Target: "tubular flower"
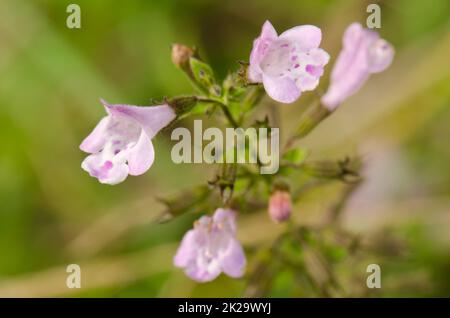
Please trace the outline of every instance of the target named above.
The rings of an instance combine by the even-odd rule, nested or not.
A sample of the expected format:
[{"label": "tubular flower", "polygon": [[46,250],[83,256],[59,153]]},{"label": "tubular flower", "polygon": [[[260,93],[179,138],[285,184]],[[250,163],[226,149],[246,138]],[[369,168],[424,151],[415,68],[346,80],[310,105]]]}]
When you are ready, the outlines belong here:
[{"label": "tubular flower", "polygon": [[82,168],[102,183],[114,185],[125,180],[128,175],[140,175],[146,172],[150,168],[153,163],[155,154],[151,139],[164,127],[168,125],[175,117],[175,114],[171,107],[166,104],[157,106],[147,107],[142,107],[126,105],[111,105],[102,100],[102,102],[106,110],[107,114],[98,124],[87,138],[81,143],[80,148],[83,151],[91,154],[82,162]]},{"label": "tubular flower", "polygon": [[338,57],[332,71],[329,89],[320,101],[328,110],[332,111],[347,98],[357,92],[363,85],[372,73],[378,73],[383,71],[391,64],[394,54],[394,49],[388,42],[381,38],[377,32],[363,28],[360,23],[352,23],[346,30],[343,37],[343,48]]},{"label": "tubular flower", "polygon": [[250,82],[258,83],[262,82],[268,95],[275,100],[284,103],[291,103],[298,99],[303,91],[310,91],[316,88],[323,73],[323,67],[329,62],[329,57],[328,53],[318,47],[321,41],[322,36],[321,31],[318,27],[311,25],[307,25],[297,26],[284,32],[279,36],[270,22],[266,21],[263,26],[261,34],[254,42],[250,57],[250,64],[248,70],[248,78]]},{"label": "tubular flower", "polygon": [[211,281],[218,277],[222,271],[229,276],[236,278],[241,277],[244,273],[246,262],[245,256],[242,248],[236,237],[236,230],[235,213],[231,210],[218,208],[212,217],[204,216],[195,222],[194,227],[186,233],[174,258],[174,263],[176,267],[184,268],[186,275],[198,282],[206,282]]}]

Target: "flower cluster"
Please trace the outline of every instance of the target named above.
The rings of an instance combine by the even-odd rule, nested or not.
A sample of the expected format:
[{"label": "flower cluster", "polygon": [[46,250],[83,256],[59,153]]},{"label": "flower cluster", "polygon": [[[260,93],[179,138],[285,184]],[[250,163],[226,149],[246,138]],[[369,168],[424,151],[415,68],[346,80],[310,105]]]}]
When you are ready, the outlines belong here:
[{"label": "flower cluster", "polygon": [[[166,102],[160,105],[144,107],[103,103],[107,114],[81,144],[79,149],[90,154],[80,166],[99,182],[113,185],[123,182],[129,174],[134,176],[144,174],[153,164],[155,156],[152,140],[158,132],[177,118],[182,110],[183,114],[189,112],[196,103],[216,104],[225,114],[230,124],[236,126],[239,122],[234,117],[227,102],[245,91],[241,108],[252,107],[259,99],[259,90],[246,90],[249,83],[261,84],[265,91],[272,99],[282,103],[294,103],[304,92],[316,89],[330,59],[329,54],[319,47],[322,39],[321,29],[312,25],[297,26],[278,35],[271,23],[266,21],[258,38],[254,40],[248,66],[245,70],[243,82],[231,77],[222,87],[218,85],[209,66],[201,61],[196,51],[181,45],[174,45],[172,58],[175,64],[182,69],[206,96],[181,97],[172,103]],[[212,216],[203,216],[194,223],[194,228],[186,233],[174,258],[175,266],[183,268],[187,276],[199,282],[212,281],[222,273],[235,278],[244,276],[246,261],[244,251],[236,236],[236,213],[228,206],[229,194],[224,201],[224,208],[218,208]],[[346,30],[343,39],[343,48],[334,65],[328,90],[320,99],[322,110],[305,124],[310,129],[349,97],[359,90],[371,74],[382,72],[391,64],[395,50],[374,31],[364,29],[359,23],[353,23]],[[288,220],[292,212],[292,199],[287,187],[274,189],[268,201],[267,210],[270,218],[277,223]],[[235,173],[229,178],[220,179],[221,195],[234,180]]]}]

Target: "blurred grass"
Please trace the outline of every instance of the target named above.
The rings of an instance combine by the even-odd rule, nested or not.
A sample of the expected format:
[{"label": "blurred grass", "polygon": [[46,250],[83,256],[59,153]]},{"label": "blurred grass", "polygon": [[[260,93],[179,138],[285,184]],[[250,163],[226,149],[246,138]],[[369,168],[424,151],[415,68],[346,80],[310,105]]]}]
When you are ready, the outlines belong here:
[{"label": "blurred grass", "polygon": [[[35,2],[6,0],[0,3],[0,203],[0,296],[154,296],[240,296],[244,282],[223,277],[210,284],[196,286],[170,265],[175,246],[195,216],[187,216],[163,226],[150,225],[152,218],[161,208],[152,197],[204,182],[211,176],[211,167],[172,164],[169,153],[171,145],[167,132],[156,139],[157,159],[150,172],[115,187],[100,185],[79,168],[84,155],[77,149],[80,142],[104,113],[98,101],[101,96],[108,101],[147,105],[150,99],[192,92],[191,88],[182,74],[170,63],[170,43],[179,42],[197,46],[221,77],[230,69],[237,68],[236,60],[245,60],[264,20],[269,18],[279,31],[295,25],[310,23],[320,26],[324,32],[323,46],[335,57],[339,50],[342,32],[351,21],[365,21],[367,1],[236,1],[128,1],[119,5],[111,0],[78,1],[82,11],[82,29],[70,30],[65,25],[67,1],[45,0]],[[391,234],[408,243],[407,256],[389,255],[379,259],[383,266],[383,287],[380,296],[449,296],[449,262],[450,240],[445,230],[449,226],[450,197],[450,148],[448,144],[450,115],[449,2],[445,0],[413,1],[379,1],[382,8],[382,35],[397,48],[396,60],[389,70],[372,78],[363,89],[323,124],[304,143],[316,155],[341,156],[353,151],[363,151],[369,155],[368,167],[372,162],[380,162],[381,170],[374,170],[381,180],[370,178],[347,212],[348,228],[374,234],[386,226]],[[270,223],[264,213],[242,218],[239,234],[248,246],[270,242],[280,228]],[[334,188],[305,196],[297,207],[296,215],[300,222],[314,222],[333,199]],[[65,265],[80,262],[83,274],[81,291],[65,289]],[[292,127],[309,97],[307,93],[297,105],[281,106],[283,127]],[[304,295],[281,273],[274,296]],[[366,264],[373,261],[364,257],[359,261],[363,283]],[[346,289],[358,291],[357,282],[347,281]],[[395,197],[384,192],[384,187],[398,193]],[[343,264],[341,275],[346,278],[349,270]],[[394,155],[401,164],[387,160]],[[406,167],[405,175],[396,175]]]}]

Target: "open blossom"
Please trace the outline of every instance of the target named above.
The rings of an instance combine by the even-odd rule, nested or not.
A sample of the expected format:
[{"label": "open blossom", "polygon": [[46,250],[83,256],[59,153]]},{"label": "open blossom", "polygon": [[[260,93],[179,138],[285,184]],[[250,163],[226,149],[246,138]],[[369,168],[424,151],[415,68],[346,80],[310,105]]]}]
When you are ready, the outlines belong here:
[{"label": "open blossom", "polygon": [[204,216],[195,222],[194,227],[186,233],[174,258],[174,263],[176,267],[184,268],[186,274],[191,278],[199,282],[206,282],[214,280],[222,272],[231,277],[241,277],[244,273],[246,262],[245,256],[242,248],[236,237],[235,213],[231,210],[218,208],[212,217]]},{"label": "open blossom", "polygon": [[144,173],[150,168],[153,163],[155,154],[151,140],[159,130],[166,126],[175,118],[175,114],[171,107],[167,105],[154,106],[150,107],[142,107],[126,105],[111,105],[102,100],[104,106],[108,115],[102,119],[91,133],[80,145],[81,150],[91,154],[82,163],[82,168],[102,183],[114,185],[125,180],[128,175],[139,175]]},{"label": "open blossom", "polygon": [[372,73],[378,73],[383,71],[391,64],[394,54],[394,49],[388,42],[381,38],[377,32],[363,28],[360,23],[352,23],[346,30],[343,37],[343,48],[338,57],[331,75],[330,86],[328,90],[321,100],[323,105],[330,111],[334,110],[339,104],[359,90]]},{"label": "open blossom", "polygon": [[321,31],[318,27],[310,25],[297,26],[284,32],[279,37],[271,22],[267,21],[263,24],[261,35],[254,41],[252,51],[250,57],[250,63],[248,71],[248,77],[251,82],[262,82],[268,95],[275,100],[284,103],[291,103],[298,99],[303,91],[310,91],[316,88],[323,73],[323,67],[329,62],[329,55],[323,50],[318,47],[321,41],[322,36]]},{"label": "open blossom", "polygon": [[271,196],[269,200],[268,211],[269,215],[273,221],[277,223],[282,222],[286,220],[290,217],[292,210],[292,203],[290,193],[287,191],[280,190],[276,190]]}]

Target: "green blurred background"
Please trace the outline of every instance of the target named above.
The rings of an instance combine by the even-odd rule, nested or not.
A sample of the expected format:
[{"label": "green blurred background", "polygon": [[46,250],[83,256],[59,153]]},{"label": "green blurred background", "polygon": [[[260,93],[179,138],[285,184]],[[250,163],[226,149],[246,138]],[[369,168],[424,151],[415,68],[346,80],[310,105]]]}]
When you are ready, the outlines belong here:
[{"label": "green blurred background", "polygon": [[[376,1],[195,0],[138,1],[80,0],[82,29],[68,29],[66,7],[74,1],[56,0],[2,0],[0,6],[0,296],[151,297],[241,296],[246,287],[245,279],[235,280],[222,276],[210,284],[196,284],[172,267],[171,261],[179,240],[198,215],[186,215],[164,225],[152,225],[153,219],[163,208],[154,198],[206,182],[212,175],[213,167],[197,165],[174,165],[170,159],[171,142],[168,130],[154,140],[157,154],[154,166],[144,176],[132,177],[114,187],[100,184],[79,168],[84,156],[77,146],[105,113],[99,102],[100,96],[112,103],[149,104],[150,99],[194,92],[185,76],[170,63],[170,44],[176,42],[196,46],[221,78],[238,67],[237,60],[247,60],[253,42],[265,20],[270,20],[279,32],[296,25],[313,24],[323,28],[323,46],[333,57],[326,69],[327,75],[339,51],[343,30],[353,21],[365,22],[367,5]],[[394,0],[376,2],[382,7],[382,36],[394,45],[396,52],[394,63],[386,72],[373,76],[360,92],[349,100],[302,143],[314,157],[338,158],[350,153],[364,154],[367,180],[351,199],[344,212],[345,227],[371,240],[378,253],[366,253],[354,258],[345,258],[335,267],[348,296],[450,296],[450,35],[449,20],[450,4],[448,0]],[[239,219],[239,235],[246,247],[257,248],[270,244],[279,229],[264,212]],[[294,213],[299,223],[312,224],[333,198],[334,186],[308,195],[297,204]],[[313,296],[281,270],[269,296]],[[280,106],[282,127],[286,131],[292,128],[311,94],[306,94],[297,104]],[[381,264],[382,289],[369,292],[365,286],[366,266],[371,263]],[[80,264],[82,272],[82,289],[68,289],[65,284],[67,264]],[[189,126],[191,118],[179,124]]]}]

